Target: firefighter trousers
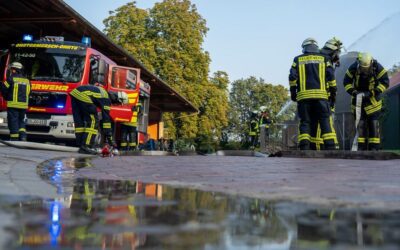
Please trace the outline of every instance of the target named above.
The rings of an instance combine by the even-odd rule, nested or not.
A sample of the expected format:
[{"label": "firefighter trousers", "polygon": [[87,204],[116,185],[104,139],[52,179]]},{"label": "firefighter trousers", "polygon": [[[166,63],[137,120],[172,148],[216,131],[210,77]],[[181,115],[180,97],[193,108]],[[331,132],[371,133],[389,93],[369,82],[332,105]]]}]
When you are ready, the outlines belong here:
[{"label": "firefighter trousers", "polygon": [[256,135],[250,135],[250,144],[253,149],[257,147],[259,142],[259,137],[256,133]]},{"label": "firefighter trousers", "polygon": [[328,100],[311,99],[307,100],[303,100],[298,102],[298,114],[300,119],[298,140],[299,148],[302,150],[310,150],[311,134],[311,123],[319,124],[321,129],[321,136],[323,140],[325,150],[331,150],[335,149],[335,144],[334,139],[337,137],[330,123],[330,106]]},{"label": "firefighter trousers", "polygon": [[[320,124],[316,121],[311,121],[310,127],[311,129],[310,136],[311,134],[310,145],[310,149],[313,150],[323,150],[324,148],[324,142],[321,136],[321,131]],[[332,130],[335,135],[334,141],[335,145],[336,150],[337,149],[339,148],[338,141],[334,124],[333,116],[331,115],[329,118],[329,122]]]},{"label": "firefighter trousers", "polygon": [[364,110],[361,113],[361,115],[357,130],[359,136],[357,140],[358,142],[358,150],[380,150],[380,133],[379,118],[381,113],[380,110],[374,113],[369,115],[368,116]]},{"label": "firefighter trousers", "polygon": [[94,147],[96,137],[98,133],[98,124],[99,120],[96,106],[93,104],[83,102],[73,97],[71,97],[72,110],[75,127],[76,144],[80,147],[85,146],[90,147]]},{"label": "firefighter trousers", "polygon": [[11,108],[7,108],[7,116],[8,126],[10,133],[10,140],[14,141],[18,140],[22,140],[22,141],[26,140],[26,136],[25,119],[26,109]]},{"label": "firefighter trousers", "polygon": [[120,147],[121,145],[121,150],[133,150],[137,145],[137,128],[134,126],[127,125],[123,124],[121,124],[121,142]]}]

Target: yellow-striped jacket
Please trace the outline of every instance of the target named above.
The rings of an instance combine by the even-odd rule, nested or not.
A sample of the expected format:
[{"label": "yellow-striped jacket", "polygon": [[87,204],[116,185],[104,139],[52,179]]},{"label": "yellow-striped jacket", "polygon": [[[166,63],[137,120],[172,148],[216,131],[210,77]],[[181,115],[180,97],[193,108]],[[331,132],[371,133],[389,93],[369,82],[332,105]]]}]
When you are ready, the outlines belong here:
[{"label": "yellow-striped jacket", "polygon": [[29,80],[21,75],[15,74],[9,77],[8,77],[6,81],[1,85],[2,93],[7,101],[7,108],[28,109],[29,98],[31,90],[31,85]]},{"label": "yellow-striped jacket", "polygon": [[324,99],[328,100],[329,92],[336,93],[336,82],[334,74],[334,70],[331,63],[327,57],[318,53],[306,53],[294,58],[292,66],[290,70],[289,79],[290,89],[291,93],[295,92],[297,97],[297,101],[312,99]]}]

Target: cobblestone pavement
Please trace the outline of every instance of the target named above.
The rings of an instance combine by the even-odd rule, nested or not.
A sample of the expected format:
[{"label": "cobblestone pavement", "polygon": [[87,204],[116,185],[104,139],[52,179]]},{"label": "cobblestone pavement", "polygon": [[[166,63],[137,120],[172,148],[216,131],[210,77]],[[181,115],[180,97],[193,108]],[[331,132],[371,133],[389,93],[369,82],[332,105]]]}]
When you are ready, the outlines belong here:
[{"label": "cobblestone pavement", "polygon": [[150,157],[140,156],[132,157],[98,158],[93,160],[93,167],[82,169],[77,172],[77,176],[104,179],[127,179],[189,187],[207,191],[214,191],[237,195],[277,200],[291,200],[303,202],[329,205],[358,206],[391,209],[398,209],[400,205],[400,160],[377,161],[363,160],[278,158],[203,156],[178,157],[168,156]]}]

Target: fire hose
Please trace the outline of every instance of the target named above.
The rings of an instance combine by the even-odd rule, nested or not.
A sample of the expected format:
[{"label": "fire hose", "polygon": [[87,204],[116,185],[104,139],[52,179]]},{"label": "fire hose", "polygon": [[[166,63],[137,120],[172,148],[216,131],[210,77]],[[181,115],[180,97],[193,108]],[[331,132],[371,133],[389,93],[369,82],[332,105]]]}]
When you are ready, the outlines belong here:
[{"label": "fire hose", "polygon": [[[78,153],[79,148],[75,147],[63,146],[50,144],[21,141],[9,141],[1,140],[0,138],[0,143],[4,144],[4,145],[20,149],[42,150],[54,151],[63,152]],[[99,150],[98,154],[104,157],[112,157],[120,154],[119,153],[118,150],[107,144],[102,148],[100,149]]]},{"label": "fire hose", "polygon": [[1,143],[8,146],[21,149],[27,149],[46,150],[52,151],[67,152],[73,152],[77,153],[78,152],[78,148],[74,147],[63,146],[50,144],[39,143],[23,141],[5,141],[0,139],[0,143]]},{"label": "fire hose", "polygon": [[357,94],[356,99],[356,107],[355,112],[356,116],[355,125],[356,131],[352,146],[351,150],[353,151],[357,151],[358,149],[358,136],[359,138],[358,129],[359,123],[361,118],[361,114],[362,110],[361,111],[362,105],[362,101],[365,94],[366,93],[360,92],[362,93]]}]

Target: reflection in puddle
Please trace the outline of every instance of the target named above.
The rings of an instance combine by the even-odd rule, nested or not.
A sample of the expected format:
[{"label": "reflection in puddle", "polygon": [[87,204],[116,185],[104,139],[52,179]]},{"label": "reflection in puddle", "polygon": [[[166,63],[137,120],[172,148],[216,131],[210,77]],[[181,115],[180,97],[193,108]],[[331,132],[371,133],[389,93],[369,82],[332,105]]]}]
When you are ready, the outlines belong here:
[{"label": "reflection in puddle", "polygon": [[50,200],[24,198],[20,200],[1,198],[1,209],[15,215],[15,224],[7,229],[14,239],[9,241],[6,249],[52,248],[61,249],[245,249],[347,249],[357,247],[361,248],[365,247],[395,249],[400,243],[400,212],[391,212],[315,207],[287,202],[273,203],[257,199],[229,196],[217,193],[174,188],[168,186],[131,181],[78,179],[74,180],[72,174],[77,166],[90,166],[90,160],[49,161],[38,168],[38,172],[49,181],[57,186],[61,198]]}]

